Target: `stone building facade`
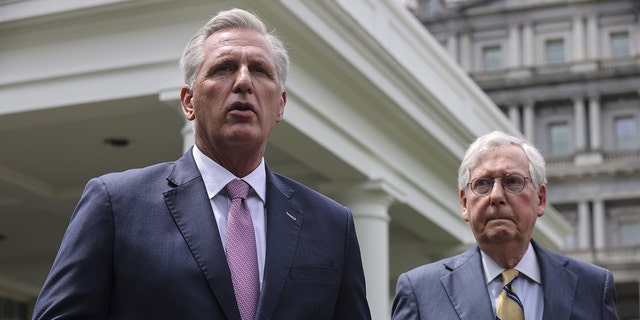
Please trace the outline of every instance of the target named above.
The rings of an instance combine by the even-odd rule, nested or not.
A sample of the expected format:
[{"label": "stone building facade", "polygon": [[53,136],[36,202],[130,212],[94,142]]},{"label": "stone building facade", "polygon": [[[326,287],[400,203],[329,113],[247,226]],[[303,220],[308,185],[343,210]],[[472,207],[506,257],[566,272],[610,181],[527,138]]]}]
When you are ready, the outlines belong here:
[{"label": "stone building facade", "polygon": [[462,66],[526,137],[539,147],[547,159],[549,194],[550,203],[573,225],[573,231],[565,240],[564,250],[567,254],[612,269],[616,282],[620,319],[639,319],[640,249],[640,2],[636,0],[421,0],[406,3],[410,10],[444,47],[450,57]]}]

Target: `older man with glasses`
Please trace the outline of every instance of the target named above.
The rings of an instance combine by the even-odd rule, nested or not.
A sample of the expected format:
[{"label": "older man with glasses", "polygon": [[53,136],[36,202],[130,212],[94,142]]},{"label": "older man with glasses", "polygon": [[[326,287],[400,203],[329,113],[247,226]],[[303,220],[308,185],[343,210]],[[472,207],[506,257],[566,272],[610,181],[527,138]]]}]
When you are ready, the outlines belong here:
[{"label": "older man with glasses", "polygon": [[403,274],[398,279],[392,314],[392,319],[496,319],[507,320],[618,319],[616,308],[616,295],[612,273],[608,270],[552,252],[531,238],[537,219],[544,214],[547,198],[544,158],[536,148],[523,139],[496,131],[480,137],[468,148],[458,172],[459,197],[463,219],[469,223],[477,244],[462,254],[424,265]]}]

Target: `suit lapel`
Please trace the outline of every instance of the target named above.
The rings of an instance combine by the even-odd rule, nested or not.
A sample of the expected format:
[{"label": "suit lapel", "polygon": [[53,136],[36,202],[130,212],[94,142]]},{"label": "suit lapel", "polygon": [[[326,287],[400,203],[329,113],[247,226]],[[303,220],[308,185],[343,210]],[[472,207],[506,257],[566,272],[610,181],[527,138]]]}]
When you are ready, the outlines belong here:
[{"label": "suit lapel", "polygon": [[218,230],[202,178],[193,159],[191,151],[189,151],[177,161],[167,180],[174,185],[174,188],[164,193],[165,201],[174,220],[196,261],[225,314],[228,319],[241,319],[237,307],[229,270]]},{"label": "suit lapel", "polygon": [[267,179],[266,212],[267,230],[266,257],[262,289],[256,319],[271,319],[283,289],[289,277],[290,270],[294,257],[303,220],[303,212],[292,205],[290,201],[293,191],[267,168]]},{"label": "suit lapel", "polygon": [[485,281],[484,272],[480,272],[482,276],[478,277],[478,270],[483,270],[480,255],[477,246],[473,246],[472,248],[455,258],[450,264],[445,266],[452,271],[441,278],[441,282],[460,319],[492,319],[495,317]]},{"label": "suit lapel", "polygon": [[575,297],[577,285],[577,276],[573,273],[565,268],[567,261],[564,257],[552,254],[547,250],[540,246],[533,240],[532,243],[536,252],[541,270],[543,294],[544,296],[544,303],[543,320],[560,320],[569,319],[572,311],[573,301]]}]

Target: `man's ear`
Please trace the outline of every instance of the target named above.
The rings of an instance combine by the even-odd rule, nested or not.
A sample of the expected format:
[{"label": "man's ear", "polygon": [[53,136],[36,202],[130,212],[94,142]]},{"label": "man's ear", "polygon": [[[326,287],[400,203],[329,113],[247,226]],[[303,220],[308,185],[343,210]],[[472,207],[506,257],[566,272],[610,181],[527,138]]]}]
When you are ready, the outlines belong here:
[{"label": "man's ear", "polygon": [[284,90],[281,94],[279,109],[277,118],[276,119],[276,123],[278,123],[282,121],[287,98],[286,90]]},{"label": "man's ear", "polygon": [[539,188],[538,192],[538,196],[539,202],[537,215],[538,217],[542,217],[546,208],[547,198],[547,190],[546,185],[542,184]]},{"label": "man's ear", "polygon": [[469,221],[469,217],[467,205],[467,198],[466,194],[465,189],[460,189],[459,193],[460,195],[460,205],[463,219],[468,222]]},{"label": "man's ear", "polygon": [[195,119],[195,114],[193,105],[192,101],[193,97],[193,93],[189,86],[187,85],[183,85],[180,92],[180,97],[182,108],[182,109],[187,120],[192,121]]}]

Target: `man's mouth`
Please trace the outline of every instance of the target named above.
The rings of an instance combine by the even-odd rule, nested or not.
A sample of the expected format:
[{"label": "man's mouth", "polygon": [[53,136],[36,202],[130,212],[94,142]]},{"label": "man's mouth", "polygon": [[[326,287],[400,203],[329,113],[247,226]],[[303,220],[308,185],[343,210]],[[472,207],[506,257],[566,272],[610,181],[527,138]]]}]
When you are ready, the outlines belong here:
[{"label": "man's mouth", "polygon": [[241,112],[250,111],[255,112],[255,108],[249,103],[237,102],[235,103],[234,103],[229,111],[243,111]]}]

